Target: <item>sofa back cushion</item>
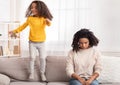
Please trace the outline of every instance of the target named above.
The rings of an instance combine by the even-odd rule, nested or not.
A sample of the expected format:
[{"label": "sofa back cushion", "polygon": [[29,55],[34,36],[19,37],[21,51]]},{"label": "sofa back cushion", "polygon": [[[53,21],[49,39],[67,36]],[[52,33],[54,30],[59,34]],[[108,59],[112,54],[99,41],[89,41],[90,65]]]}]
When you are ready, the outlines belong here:
[{"label": "sofa back cushion", "polygon": [[[102,56],[101,59],[102,57],[102,61],[103,69],[101,73],[101,74],[98,79],[100,81],[98,82],[105,83],[113,83],[120,82],[120,57],[112,56]],[[47,80],[50,81],[69,81],[69,78],[66,74],[65,68],[66,66],[65,67],[66,60],[66,56],[48,56],[47,59],[46,74]]]},{"label": "sofa back cushion", "polygon": [[102,56],[102,59],[103,69],[99,78],[98,78],[101,83],[115,83],[120,82],[120,57],[114,56]]},{"label": "sofa back cushion", "polygon": [[66,74],[65,67],[66,69],[66,56],[48,56],[47,59],[46,72],[47,81],[54,81],[52,82],[56,81],[54,82],[61,81],[68,81],[69,79],[67,75]]},{"label": "sofa back cushion", "polygon": [[[8,75],[11,79],[16,80],[28,80],[29,70],[29,58],[25,57],[26,58],[19,57],[15,57],[13,58],[0,58],[0,73],[2,73]],[[39,70],[38,69],[37,70],[35,65],[35,67],[35,80],[33,81],[39,81],[40,79],[38,74]]]}]

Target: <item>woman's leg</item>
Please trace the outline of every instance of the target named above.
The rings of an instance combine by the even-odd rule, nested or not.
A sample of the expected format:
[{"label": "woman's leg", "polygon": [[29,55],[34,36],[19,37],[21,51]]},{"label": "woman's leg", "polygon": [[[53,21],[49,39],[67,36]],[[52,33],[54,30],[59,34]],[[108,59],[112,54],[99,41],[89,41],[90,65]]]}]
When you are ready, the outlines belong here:
[{"label": "woman's leg", "polygon": [[99,85],[99,84],[98,80],[94,80],[90,85]]},{"label": "woman's leg", "polygon": [[34,79],[34,67],[36,55],[35,56],[36,49],[34,45],[35,45],[35,44],[29,41],[29,48],[30,60],[30,71],[29,78],[30,80]]},{"label": "woman's leg", "polygon": [[81,82],[73,78],[71,80],[70,78],[69,85],[83,85],[80,83]]},{"label": "woman's leg", "polygon": [[45,71],[46,65],[46,55],[45,44],[46,43],[43,42],[39,43],[39,47],[38,45],[37,48],[39,53],[40,65],[40,72],[42,81],[46,81]]}]

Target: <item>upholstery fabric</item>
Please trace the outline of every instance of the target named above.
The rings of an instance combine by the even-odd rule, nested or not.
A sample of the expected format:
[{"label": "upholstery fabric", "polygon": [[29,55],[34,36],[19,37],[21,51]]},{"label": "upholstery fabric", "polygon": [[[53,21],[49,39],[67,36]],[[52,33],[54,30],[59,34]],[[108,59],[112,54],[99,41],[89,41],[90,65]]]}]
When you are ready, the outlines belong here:
[{"label": "upholstery fabric", "polygon": [[46,85],[46,83],[44,82],[25,82],[19,81],[17,82],[11,82],[10,85]]},{"label": "upholstery fabric", "polygon": [[[66,69],[66,56],[54,56],[50,55],[52,56],[47,56],[46,62],[47,60],[46,67],[46,71],[47,83],[45,82],[41,82],[39,68],[40,64],[38,59],[36,59],[35,68],[35,79],[31,81],[28,81],[29,65],[29,59],[28,57],[24,57],[4,58],[0,58],[0,73],[10,77],[1,76],[3,77],[0,76],[0,82],[4,82],[6,84],[1,83],[0,84],[1,85],[7,85],[9,82],[10,84],[11,85],[68,85],[69,78],[66,74],[65,67]],[[120,57],[112,56],[102,56],[103,71],[102,72],[99,78],[98,78],[101,84],[102,85],[120,85]],[[5,82],[4,80],[5,77]],[[11,82],[10,80],[11,78]]]},{"label": "upholstery fabric", "polygon": [[[16,57],[18,58],[0,58],[0,73],[2,73],[10,76],[12,78],[10,79],[24,80],[28,80],[29,70],[29,58],[20,58]],[[36,69],[37,67],[35,64],[35,79],[32,81],[40,81],[39,70],[40,69]]]},{"label": "upholstery fabric", "polygon": [[68,81],[69,79],[67,75],[66,74],[65,68],[66,66],[65,67],[66,61],[66,57],[64,56],[48,56],[47,59],[46,73],[47,81],[57,82],[58,81]]},{"label": "upholstery fabric", "polygon": [[3,74],[0,74],[0,85],[9,85],[10,81],[10,78],[7,76]]},{"label": "upholstery fabric", "polygon": [[51,82],[46,85],[69,85],[69,83],[67,82]]},{"label": "upholstery fabric", "polygon": [[120,57],[110,56],[102,56],[102,58],[103,70],[99,78],[99,81],[103,83],[111,83],[120,82]]}]

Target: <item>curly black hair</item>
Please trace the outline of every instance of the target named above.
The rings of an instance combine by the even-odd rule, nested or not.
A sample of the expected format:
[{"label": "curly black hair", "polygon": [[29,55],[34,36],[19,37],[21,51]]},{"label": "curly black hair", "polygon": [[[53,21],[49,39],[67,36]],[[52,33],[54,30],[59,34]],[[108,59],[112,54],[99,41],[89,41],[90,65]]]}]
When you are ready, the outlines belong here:
[{"label": "curly black hair", "polygon": [[94,33],[88,29],[84,28],[78,31],[74,34],[73,41],[71,47],[72,45],[73,51],[74,51],[78,52],[80,48],[79,49],[79,45],[78,42],[79,44],[79,39],[83,38],[87,38],[89,41],[89,45],[90,47],[97,46],[99,42],[98,38],[94,35]]},{"label": "curly black hair", "polygon": [[42,1],[38,0],[34,0],[34,1],[33,0],[26,11],[26,15],[24,16],[28,17],[32,15],[31,8],[32,4],[35,3],[37,5],[37,9],[39,14],[38,13],[39,17],[49,18],[47,19],[52,20],[53,17],[48,8],[46,4]]}]

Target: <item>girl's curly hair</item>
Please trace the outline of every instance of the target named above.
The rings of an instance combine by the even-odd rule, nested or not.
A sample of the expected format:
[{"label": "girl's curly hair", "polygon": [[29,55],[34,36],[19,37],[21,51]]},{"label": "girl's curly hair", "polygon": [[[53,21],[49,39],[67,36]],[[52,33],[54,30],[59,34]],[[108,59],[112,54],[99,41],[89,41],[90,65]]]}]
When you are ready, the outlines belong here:
[{"label": "girl's curly hair", "polygon": [[40,17],[49,18],[47,19],[52,20],[53,17],[48,8],[46,4],[42,1],[38,0],[34,0],[34,1],[33,0],[26,11],[26,15],[24,16],[28,17],[32,15],[31,8],[32,4],[35,3],[37,5],[37,9],[39,14],[37,15]]},{"label": "girl's curly hair", "polygon": [[73,51],[77,51],[75,52],[79,51],[80,47],[79,49],[79,45],[78,42],[79,44],[79,39],[83,38],[87,38],[89,41],[89,45],[90,47],[97,46],[99,42],[99,41],[92,31],[91,31],[88,29],[84,28],[80,30],[75,33],[73,39],[72,45],[71,45],[73,49]]}]

